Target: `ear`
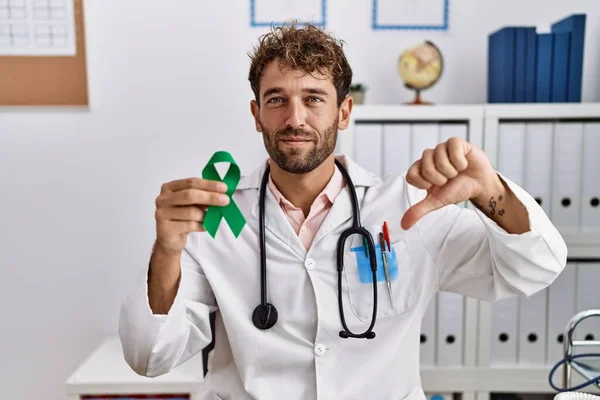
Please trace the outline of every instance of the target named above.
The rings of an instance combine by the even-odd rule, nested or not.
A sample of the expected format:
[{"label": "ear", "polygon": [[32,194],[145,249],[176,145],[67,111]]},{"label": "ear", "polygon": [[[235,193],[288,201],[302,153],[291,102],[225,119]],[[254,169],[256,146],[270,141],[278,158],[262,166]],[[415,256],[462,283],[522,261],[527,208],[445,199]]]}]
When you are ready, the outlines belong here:
[{"label": "ear", "polygon": [[338,127],[341,131],[347,129],[350,123],[350,118],[353,105],[353,100],[352,96],[348,95],[343,101],[339,108],[338,123]]},{"label": "ear", "polygon": [[254,118],[255,122],[255,127],[257,132],[262,132],[262,128],[260,122],[260,108],[258,104],[255,100],[252,100],[250,104],[251,108],[251,112]]}]

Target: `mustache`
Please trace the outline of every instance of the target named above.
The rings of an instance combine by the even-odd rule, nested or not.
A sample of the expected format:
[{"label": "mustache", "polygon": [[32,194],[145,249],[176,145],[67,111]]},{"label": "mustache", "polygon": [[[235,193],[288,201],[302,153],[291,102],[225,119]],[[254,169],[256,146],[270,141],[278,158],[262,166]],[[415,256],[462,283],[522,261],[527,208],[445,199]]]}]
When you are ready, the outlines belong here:
[{"label": "mustache", "polygon": [[289,128],[285,128],[287,129],[277,131],[275,134],[275,138],[278,139],[284,139],[290,137],[295,137],[309,139],[314,139],[314,135],[313,134],[302,129]]}]

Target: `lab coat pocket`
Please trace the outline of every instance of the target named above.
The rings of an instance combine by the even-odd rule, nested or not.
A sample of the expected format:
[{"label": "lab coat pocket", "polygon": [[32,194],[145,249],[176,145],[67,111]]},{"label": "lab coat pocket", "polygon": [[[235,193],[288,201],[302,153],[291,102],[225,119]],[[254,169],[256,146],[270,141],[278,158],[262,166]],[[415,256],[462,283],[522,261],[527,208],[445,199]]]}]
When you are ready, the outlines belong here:
[{"label": "lab coat pocket", "polygon": [[[377,269],[376,273],[377,287],[377,318],[399,315],[408,312],[414,305],[415,295],[412,269],[407,239],[403,239],[392,243],[391,250],[386,252],[386,256],[389,269],[389,288],[385,268],[384,260],[380,245],[376,244],[376,251]],[[344,272],[350,306],[355,315],[362,321],[370,321],[373,313],[373,278],[369,260],[362,246],[354,246],[344,254]]]}]

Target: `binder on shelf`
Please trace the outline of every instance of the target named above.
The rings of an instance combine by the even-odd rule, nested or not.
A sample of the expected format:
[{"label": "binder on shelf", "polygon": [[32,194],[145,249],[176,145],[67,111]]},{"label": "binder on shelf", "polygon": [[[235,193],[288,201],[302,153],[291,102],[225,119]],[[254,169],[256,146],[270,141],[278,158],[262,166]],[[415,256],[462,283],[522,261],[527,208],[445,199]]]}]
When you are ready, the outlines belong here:
[{"label": "binder on shelf", "polygon": [[489,50],[488,64],[490,92],[491,96],[487,99],[489,103],[509,103],[514,101],[514,88],[516,37],[517,27],[504,27],[488,35]]},{"label": "binder on shelf", "polygon": [[[532,37],[535,38],[535,27],[517,27],[516,30],[515,40],[514,77],[514,102],[519,103],[527,102],[528,76],[532,71],[528,70],[535,67],[535,54],[534,52],[533,64],[529,66],[530,60],[528,52],[530,46],[528,43]],[[528,78],[533,79],[533,77]]]},{"label": "binder on shelf", "polygon": [[551,32],[556,33],[570,33],[571,37],[571,50],[569,54],[568,59],[563,61],[568,67],[568,79],[567,102],[581,102],[582,81],[585,31],[586,19],[586,14],[575,14],[556,22],[551,25]]},{"label": "binder on shelf", "polygon": [[546,322],[548,310],[546,306],[547,302],[547,290],[544,289],[528,297],[524,296],[519,296],[519,302],[518,343],[517,347],[518,351],[518,364],[524,366],[544,365],[546,360]]},{"label": "binder on shelf", "polygon": [[503,102],[510,103],[515,101],[514,85],[515,75],[515,60],[516,34],[517,28],[513,27],[507,27],[503,29],[504,34],[502,35],[503,41],[502,53],[504,61],[503,70],[502,98]]},{"label": "binder on shelf", "polygon": [[576,277],[576,269],[577,263],[572,262],[568,262],[563,271],[548,288],[548,326],[546,342],[547,349],[546,356],[546,365],[553,365],[564,358],[564,334],[568,321],[575,315]]},{"label": "binder on shelf", "polygon": [[523,187],[525,159],[525,124],[523,123],[504,122],[499,125],[498,140],[497,168],[499,172],[518,185]]},{"label": "binder on shelf", "polygon": [[553,33],[554,39],[554,44],[552,58],[552,69],[551,102],[560,103],[567,101],[568,83],[568,71],[571,40],[571,33],[566,32],[564,33]]},{"label": "binder on shelf", "polygon": [[527,123],[526,128],[525,153],[525,164],[524,173],[525,177],[524,188],[540,205],[547,215],[549,216],[551,212],[551,186],[552,180],[550,172],[552,168],[553,136],[553,123],[535,123]]},{"label": "binder on shelf", "polygon": [[455,293],[445,292],[439,292],[438,295],[437,317],[438,321],[437,342],[437,351],[436,366],[461,366],[463,363],[462,355],[463,345],[463,323],[464,319],[463,315],[464,311],[463,304],[464,300],[463,296]]},{"label": "binder on shelf", "polygon": [[439,131],[439,142],[444,142],[453,137],[458,137],[464,140],[468,140],[467,134],[468,132],[468,128],[467,124],[463,123],[441,123]]},{"label": "binder on shelf", "polygon": [[535,28],[525,28],[526,36],[526,67],[525,98],[525,102],[530,103],[535,102],[536,80],[537,47],[537,34]]},{"label": "binder on shelf", "polygon": [[437,306],[437,294],[432,297],[432,298],[423,316],[421,325],[420,346],[420,365],[424,365],[431,366],[435,365],[436,324]]},{"label": "binder on shelf", "polygon": [[408,123],[387,123],[383,125],[383,137],[382,141],[383,159],[383,175],[401,173],[405,174],[412,164],[411,159],[411,125]]},{"label": "binder on shelf", "polygon": [[430,148],[432,149],[436,147],[439,142],[439,125],[436,123],[415,123],[412,125],[411,138],[412,147],[411,152],[411,164],[418,159],[421,158],[424,150]]},{"label": "binder on shelf", "polygon": [[[584,124],[582,179],[581,212],[580,231],[585,233],[596,232],[600,232],[600,158],[597,153],[600,149],[600,122],[589,122]],[[598,305],[600,309],[600,302]]]},{"label": "binder on shelf", "polygon": [[554,136],[554,151],[552,175],[553,179],[552,187],[553,187],[550,219],[561,233],[577,233],[579,229],[579,224],[581,201],[581,164],[583,133],[583,123],[567,122],[555,123]]},{"label": "binder on shelf", "polygon": [[536,34],[536,28],[531,26],[503,27],[488,35],[488,103],[555,102],[580,102],[582,81],[586,14],[575,14],[551,24],[551,32]]},{"label": "binder on shelf", "polygon": [[552,82],[553,73],[552,71],[553,63],[554,35],[550,33],[537,34],[537,52],[536,56],[537,60],[536,73],[536,94],[535,98],[536,102],[551,102]]},{"label": "binder on shelf", "polygon": [[514,366],[517,362],[517,330],[519,302],[519,297],[514,297],[500,300],[492,304],[491,344],[490,365],[497,366],[509,365]]},{"label": "binder on shelf", "polygon": [[[579,262],[577,266],[576,310],[576,312],[600,308],[600,292],[598,289],[598,282],[600,282],[600,262]],[[581,321],[579,325],[575,328],[574,335],[574,340],[600,340],[600,318],[594,317]],[[589,352],[589,350],[579,348],[577,353]]]},{"label": "binder on shelf", "polygon": [[359,124],[357,123],[354,128],[354,156],[357,163],[367,170],[378,176],[381,176],[382,170],[382,161],[381,157],[382,153],[382,125],[377,123],[371,123]]},{"label": "binder on shelf", "polygon": [[497,63],[497,58],[495,52],[496,46],[497,36],[491,33],[488,37],[488,54],[487,77],[487,103],[495,103],[499,102],[497,95],[497,88],[496,84],[498,71],[496,67]]}]

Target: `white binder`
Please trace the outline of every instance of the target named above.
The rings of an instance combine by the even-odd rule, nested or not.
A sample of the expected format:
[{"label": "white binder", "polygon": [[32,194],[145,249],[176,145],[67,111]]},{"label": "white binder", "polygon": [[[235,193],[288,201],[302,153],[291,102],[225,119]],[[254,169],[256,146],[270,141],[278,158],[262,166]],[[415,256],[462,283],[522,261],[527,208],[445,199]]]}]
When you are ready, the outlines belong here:
[{"label": "white binder", "polygon": [[525,123],[502,123],[499,125],[498,140],[497,170],[503,175],[518,185],[523,186],[525,163]]},{"label": "white binder", "polygon": [[[579,262],[577,268],[576,312],[592,309],[600,309],[600,292],[599,288],[600,278],[600,262]],[[594,317],[582,321],[575,329],[574,336],[574,340],[600,340],[600,318]],[[582,349],[580,346],[578,353],[590,352],[589,349]]]},{"label": "white binder", "polygon": [[405,174],[411,165],[411,126],[407,123],[391,123],[383,125],[383,139],[382,143],[383,149],[383,175],[396,174],[398,173]]},{"label": "white binder", "polygon": [[581,203],[581,217],[580,230],[583,232],[600,232],[600,158],[598,154],[600,151],[600,123],[586,123],[584,127],[583,150],[582,190]]},{"label": "white binder", "polygon": [[551,184],[553,133],[553,123],[528,123],[526,129],[525,156],[525,176],[524,189],[536,199],[547,215],[550,215],[551,209],[550,205],[551,197]]},{"label": "white binder", "polygon": [[439,142],[444,142],[453,137],[458,137],[462,139],[467,140],[468,126],[463,123],[442,123],[440,126],[439,138]]},{"label": "white binder", "polygon": [[518,336],[519,342],[517,347],[518,363],[525,366],[537,366],[544,365],[546,360],[546,345],[547,297],[547,290],[545,289],[536,293],[529,297],[524,296],[520,296],[519,301],[519,323]]},{"label": "white binder", "polygon": [[551,220],[561,233],[575,233],[579,231],[579,224],[581,200],[581,166],[583,127],[583,123],[556,123],[554,131],[553,185],[551,209]]},{"label": "white binder", "polygon": [[437,351],[436,365],[441,366],[461,366],[463,363],[462,353],[463,347],[463,306],[464,296],[455,293],[445,292],[438,292],[438,311],[437,315],[438,319],[437,344]]},{"label": "white binder", "polygon": [[420,365],[434,366],[435,362],[436,327],[437,301],[437,294],[432,297],[432,298],[422,319],[420,343]]},{"label": "white binder", "polygon": [[568,321],[575,315],[576,293],[576,273],[577,263],[573,262],[568,262],[563,271],[548,288],[548,320],[547,343],[547,351],[546,364],[553,365],[563,358],[564,334]]},{"label": "white binder", "polygon": [[420,159],[424,150],[428,148],[434,149],[439,142],[439,125],[435,123],[416,123],[412,125],[412,137],[411,165],[418,159]]},{"label": "white binder", "polygon": [[382,173],[382,125],[375,123],[357,123],[354,128],[354,157],[356,162],[368,171],[380,176]]},{"label": "white binder", "polygon": [[514,366],[517,362],[517,322],[519,302],[519,298],[517,296],[500,300],[492,304],[491,344],[490,365],[497,366],[504,366],[509,365]]}]

